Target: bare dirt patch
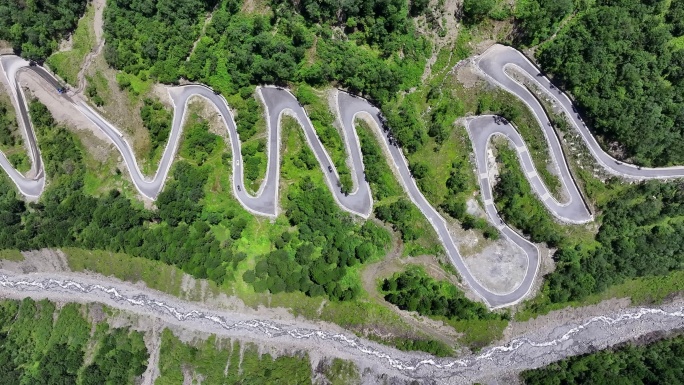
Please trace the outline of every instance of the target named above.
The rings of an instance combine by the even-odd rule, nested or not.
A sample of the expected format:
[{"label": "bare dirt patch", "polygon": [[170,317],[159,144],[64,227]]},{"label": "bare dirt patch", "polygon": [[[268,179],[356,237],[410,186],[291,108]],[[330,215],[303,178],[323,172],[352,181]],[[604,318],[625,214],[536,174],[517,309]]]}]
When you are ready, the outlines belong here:
[{"label": "bare dirt patch", "polygon": [[24,274],[34,272],[59,272],[70,271],[65,254],[59,250],[47,249],[40,249],[42,250],[28,251],[21,252],[25,259],[22,261],[16,261],[0,260],[0,269],[11,271]]},{"label": "bare dirt patch", "polygon": [[151,144],[149,135],[147,131],[144,127],[140,113],[143,104],[142,100],[144,95],[132,97],[128,92],[120,89],[116,79],[117,71],[108,67],[103,55],[100,54],[93,58],[92,63],[86,72],[86,76],[103,78],[107,85],[101,89],[98,87],[98,92],[105,102],[104,106],[97,108],[98,112],[102,114],[109,122],[118,128],[120,128],[126,139],[132,146],[137,159],[141,164],[141,169],[144,168],[142,164],[146,160],[150,150]]},{"label": "bare dirt patch", "polygon": [[241,11],[245,13],[252,14],[260,14],[265,15],[271,12],[271,10],[269,6],[269,2],[262,0],[245,0],[242,5]]},{"label": "bare dirt patch", "polygon": [[459,82],[467,89],[475,87],[480,84],[481,80],[481,76],[478,71],[475,67],[475,65],[471,59],[468,59],[461,64],[457,64],[456,73],[456,77]]},{"label": "bare dirt patch", "polygon": [[19,79],[19,83],[24,90],[25,94],[38,99],[48,108],[55,120],[79,131],[87,131],[103,142],[108,142],[107,136],[98,129],[72,105],[64,100],[64,97],[56,92],[53,87],[37,75],[30,72],[21,72]]}]

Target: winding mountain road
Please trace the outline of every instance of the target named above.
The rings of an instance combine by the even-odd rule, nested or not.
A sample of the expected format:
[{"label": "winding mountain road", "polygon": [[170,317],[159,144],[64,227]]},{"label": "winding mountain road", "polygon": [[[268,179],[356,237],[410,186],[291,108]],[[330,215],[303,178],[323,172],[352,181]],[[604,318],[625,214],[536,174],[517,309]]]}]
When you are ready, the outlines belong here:
[{"label": "winding mountain road", "polygon": [[[506,72],[513,67],[533,80],[562,106],[600,164],[614,174],[634,178],[668,178],[684,176],[684,166],[658,169],[640,168],[617,161],[601,150],[595,139],[575,114],[570,113],[572,106],[567,96],[554,90],[552,85],[525,56],[512,48],[495,45],[477,59],[478,68],[496,84],[522,100],[529,106],[544,131],[550,150],[551,157],[556,164],[567,200],[561,203],[554,198],[539,177],[524,141],[514,127],[491,116],[482,116],[468,119],[467,128],[472,141],[485,210],[490,220],[506,238],[523,250],[527,257],[526,274],[518,287],[507,293],[499,293],[488,290],[473,276],[464,262],[450,233],[446,221],[421,193],[412,177],[402,150],[396,146],[383,126],[379,110],[364,99],[339,91],[337,95],[337,114],[340,121],[355,190],[348,194],[341,193],[337,170],[317,135],[305,111],[290,91],[277,87],[258,87],[257,92],[266,108],[268,133],[268,159],[266,176],[255,196],[245,192],[240,141],[233,115],[224,98],[201,84],[169,88],[169,95],[175,106],[171,133],[155,175],[149,179],[140,171],[131,147],[124,135],[81,99],[64,95],[64,102],[72,104],[110,139],[121,154],[138,191],[150,199],[155,199],[163,187],[177,151],[188,102],[194,96],[202,97],[211,103],[221,115],[231,141],[233,156],[233,192],[241,205],[254,214],[273,217],[278,215],[278,189],[280,154],[280,123],[283,115],[294,116],[303,129],[307,142],[316,156],[331,192],[340,206],[348,212],[367,218],[372,211],[373,204],[369,185],[365,180],[362,155],[354,124],[355,119],[361,115],[375,123],[373,127],[390,157],[405,191],[433,226],[452,262],[468,285],[492,308],[516,304],[529,293],[538,270],[540,253],[537,247],[502,222],[493,203],[492,186],[488,176],[487,152],[492,136],[499,135],[508,138],[515,146],[524,171],[535,192],[551,213],[560,220],[573,223],[584,223],[593,219],[570,173],[559,141],[542,107],[534,96]],[[26,99],[17,79],[23,71],[32,70],[57,88],[60,84],[50,73],[16,56],[0,56],[0,65],[8,81],[33,162],[33,170],[26,177],[15,170],[0,152],[0,166],[6,171],[21,193],[28,197],[38,197],[44,189],[45,177],[39,152],[27,110]]]}]

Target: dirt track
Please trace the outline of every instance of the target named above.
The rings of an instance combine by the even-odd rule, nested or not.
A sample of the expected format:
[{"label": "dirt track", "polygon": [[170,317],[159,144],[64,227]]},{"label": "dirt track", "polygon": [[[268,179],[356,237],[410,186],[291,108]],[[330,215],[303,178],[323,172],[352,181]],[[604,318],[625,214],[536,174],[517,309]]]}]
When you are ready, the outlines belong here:
[{"label": "dirt track", "polygon": [[277,345],[281,348],[315,351],[320,356],[338,357],[355,361],[360,367],[397,377],[421,379],[428,383],[470,383],[509,375],[526,368],[537,367],[562,358],[613,345],[657,331],[669,331],[684,327],[684,303],[681,299],[660,308],[628,308],[614,313],[577,320],[569,320],[559,325],[547,324],[536,328],[524,335],[515,338],[504,345],[485,349],[480,354],[456,359],[434,359],[424,354],[402,352],[371,342],[360,339],[334,325],[299,320],[277,321],[236,312],[216,311],[149,289],[110,278],[91,274],[60,272],[19,274],[0,269],[0,296],[7,298],[44,298],[54,301],[87,303],[96,302],[135,314],[157,318],[166,325],[271,345]]}]

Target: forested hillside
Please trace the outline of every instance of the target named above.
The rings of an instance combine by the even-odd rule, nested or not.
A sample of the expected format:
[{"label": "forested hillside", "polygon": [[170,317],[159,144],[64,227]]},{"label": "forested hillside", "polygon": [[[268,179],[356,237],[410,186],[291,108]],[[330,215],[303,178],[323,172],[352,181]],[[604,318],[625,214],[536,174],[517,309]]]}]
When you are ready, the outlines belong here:
[{"label": "forested hillside", "polygon": [[45,60],[58,46],[60,41],[66,37],[75,27],[79,19],[85,11],[87,0],[38,0],[32,1],[0,0],[0,39],[10,41],[15,51],[24,57],[36,60]]},{"label": "forested hillside", "polygon": [[521,376],[525,383],[529,385],[551,385],[562,384],[566,385],[581,384],[609,385],[618,384],[682,384],[684,377],[684,362],[681,358],[684,354],[684,338],[680,336],[675,338],[665,340],[642,346],[628,345],[618,349],[611,349],[563,360],[539,369],[524,371]]},{"label": "forested hillside", "polygon": [[[212,166],[202,163],[209,156],[222,162],[224,158],[217,150],[217,136],[207,132],[207,126],[199,123],[189,127],[189,138],[181,148],[181,154],[188,154],[190,161],[198,151],[206,154],[194,162],[180,161],[173,166],[172,178],[157,199],[157,210],[142,209],[115,190],[98,198],[83,193],[85,168],[81,147],[67,130],[55,123],[46,107],[35,101],[31,105],[31,114],[51,182],[40,202],[28,205],[16,198],[16,193],[4,176],[2,182],[0,248],[35,249],[46,247],[72,246],[126,253],[175,265],[199,278],[208,278],[220,284],[230,278],[237,264],[246,258],[245,249],[238,249],[234,243],[241,238],[247,224],[245,219],[226,207],[209,214],[205,202],[205,186]],[[246,283],[253,284],[257,293],[268,290],[272,293],[300,291],[310,296],[324,296],[341,301],[354,299],[360,289],[357,285],[343,282],[349,267],[377,258],[384,253],[390,239],[389,233],[371,221],[360,224],[353,222],[348,214],[343,214],[326,188],[304,176],[287,194],[285,217],[295,231],[284,231],[273,238],[274,248],[243,276]],[[223,222],[229,230],[227,239],[219,241],[210,228]]]},{"label": "forested hillside", "polygon": [[[594,131],[605,138],[606,146],[617,140],[617,156],[645,165],[659,166],[684,163],[684,150],[680,144],[684,136],[684,1],[599,0],[591,6],[585,5],[575,9],[577,13],[554,39],[542,45],[537,55],[542,69],[553,75],[563,88],[572,93],[580,107],[580,112]],[[519,14],[525,42],[534,43],[548,37],[559,20],[572,11],[572,2],[550,2],[526,0],[519,4]]]},{"label": "forested hillside", "polygon": [[684,187],[681,182],[676,183],[649,182],[627,188],[607,204],[601,208],[603,213],[602,222],[593,245],[584,243],[569,247],[562,247],[553,255],[557,263],[556,270],[549,276],[548,287],[549,298],[555,302],[564,302],[570,300],[578,300],[630,278],[638,277],[664,275],[672,271],[682,269],[684,262],[684,249],[681,241],[684,237]]},{"label": "forested hillside", "polygon": [[55,304],[45,301],[36,302],[29,298],[20,302],[5,300],[0,302],[0,372],[1,382],[6,385],[35,384],[74,384],[91,385],[114,384],[120,385],[135,384],[137,379],[144,371],[148,362],[149,355],[141,333],[122,328],[112,329],[104,321],[94,325],[82,315],[86,310],[78,304],[68,304],[60,309],[56,309]]},{"label": "forested hillside", "polygon": [[[399,90],[417,84],[429,44],[416,33],[408,14],[418,15],[425,10],[426,2],[418,2],[410,8],[405,0],[394,1],[335,3],[301,2],[295,8],[290,1],[275,1],[271,4],[274,12],[273,16],[240,13],[241,1],[225,0],[217,5],[215,0],[192,0],[174,1],[160,0],[152,2],[111,2],[106,10],[105,37],[107,42],[106,59],[114,67],[136,75],[144,71],[162,82],[174,83],[181,77],[205,83],[228,94],[236,93],[239,88],[262,83],[306,82],[317,86],[334,80],[356,92],[368,94],[378,101],[387,101]],[[217,6],[201,38],[193,50],[193,45],[199,37],[207,12]],[[340,27],[348,34],[349,39],[342,38]],[[403,57],[396,55],[401,49]]]}]

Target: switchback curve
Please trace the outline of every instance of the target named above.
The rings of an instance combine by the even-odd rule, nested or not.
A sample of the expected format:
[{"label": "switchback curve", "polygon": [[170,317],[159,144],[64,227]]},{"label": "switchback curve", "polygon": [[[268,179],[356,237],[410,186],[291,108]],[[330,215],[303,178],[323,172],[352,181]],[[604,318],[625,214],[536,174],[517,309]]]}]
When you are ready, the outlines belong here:
[{"label": "switchback curve", "polygon": [[[548,119],[542,107],[530,93],[506,73],[506,68],[513,66],[522,70],[539,83],[538,70],[520,53],[511,48],[495,45],[477,60],[478,67],[499,86],[523,100],[532,110],[543,129],[550,146],[553,159],[559,167],[562,184],[570,196],[567,202],[561,204],[552,198],[538,176],[521,137],[511,125],[498,125],[491,115],[469,119],[467,126],[476,156],[480,184],[488,217],[504,236],[523,250],[528,260],[525,275],[521,283],[509,293],[495,293],[482,286],[467,268],[450,234],[446,221],[429,203],[419,190],[409,171],[408,163],[402,151],[384,128],[379,110],[364,99],[339,91],[337,95],[337,114],[340,121],[355,185],[353,192],[345,196],[338,187],[339,178],[334,165],[316,134],[306,113],[291,93],[279,87],[261,87],[257,90],[266,108],[268,132],[268,160],[266,177],[256,195],[250,195],[240,187],[243,183],[243,172],[239,138],[233,116],[224,98],[205,86],[193,85],[170,88],[169,93],[175,107],[171,133],[157,171],[152,179],[146,178],[139,169],[131,147],[118,129],[109,123],[82,100],[65,96],[65,101],[72,104],[113,142],[123,157],[135,186],[145,196],[154,199],[162,189],[177,150],[188,101],[192,96],[200,96],[209,101],[221,115],[228,132],[233,152],[233,193],[244,208],[257,215],[277,216],[279,167],[280,123],[283,115],[290,115],[296,118],[303,130],[308,144],[314,152],[329,187],[339,205],[345,210],[365,218],[371,214],[373,204],[368,184],[365,180],[359,142],[354,126],[354,119],[361,114],[373,121],[373,127],[390,157],[400,180],[407,194],[434,227],[450,258],[468,285],[491,307],[501,307],[517,303],[529,293],[538,269],[540,255],[537,247],[504,224],[497,214],[492,198],[491,186],[487,177],[486,150],[492,135],[504,135],[515,144],[524,170],[534,189],[549,210],[560,220],[577,223],[593,220],[567,168],[558,139],[546,123]],[[17,82],[20,70],[32,69],[54,86],[60,83],[41,67],[29,67],[29,63],[15,56],[8,55],[0,58],[0,64],[10,85],[14,101],[20,113],[20,120],[28,138],[28,143],[36,172],[34,177],[23,176],[12,168],[4,155],[0,151],[0,165],[8,174],[23,195],[30,197],[38,197],[45,187],[45,177],[23,93]],[[602,151],[590,133],[575,122],[576,128],[580,131],[590,147],[592,139],[597,148],[591,152],[610,171],[621,175],[642,178],[665,178],[684,175],[684,168],[644,169],[624,164],[614,164],[621,167],[610,169],[610,157]],[[564,100],[558,99],[564,107],[572,108],[569,99],[563,94]],[[546,88],[552,96],[550,82]]]}]

